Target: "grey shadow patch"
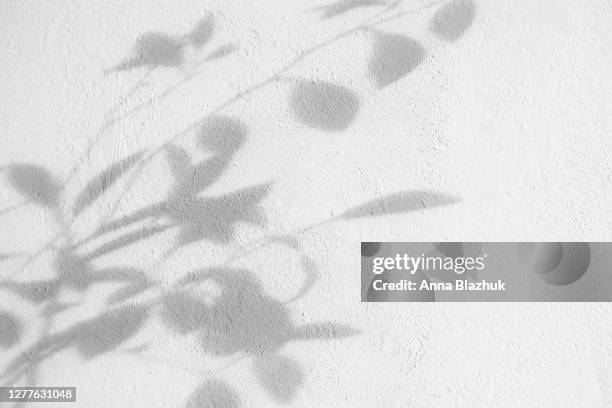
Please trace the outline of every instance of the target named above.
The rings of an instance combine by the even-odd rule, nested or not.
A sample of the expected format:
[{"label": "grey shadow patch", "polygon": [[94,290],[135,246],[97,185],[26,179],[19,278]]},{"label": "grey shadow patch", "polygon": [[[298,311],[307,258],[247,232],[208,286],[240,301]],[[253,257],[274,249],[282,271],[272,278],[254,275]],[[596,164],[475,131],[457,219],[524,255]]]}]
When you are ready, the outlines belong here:
[{"label": "grey shadow patch", "polygon": [[0,347],[5,348],[11,347],[19,342],[20,337],[22,330],[22,326],[16,317],[4,311],[0,311]]},{"label": "grey shadow patch", "polygon": [[0,284],[0,288],[8,288],[18,295],[34,303],[39,304],[56,296],[59,284],[56,280],[40,280],[42,281],[20,282],[4,282]]},{"label": "grey shadow patch", "polygon": [[59,184],[49,172],[44,168],[40,166],[25,164],[11,164],[5,169],[7,173],[7,178],[9,182],[17,191],[30,200],[44,207],[54,207],[58,205],[59,201],[61,188]]},{"label": "grey shadow patch", "polygon": [[214,16],[209,13],[199,20],[196,24],[192,30],[186,37],[187,42],[197,48],[203,47],[212,37],[215,25]]},{"label": "grey shadow patch", "polygon": [[81,355],[87,358],[92,358],[100,354],[113,350],[121,344],[136,334],[142,327],[146,321],[148,316],[148,311],[146,307],[134,305],[129,305],[106,312],[99,316],[78,325],[64,335],[66,338],[75,341],[77,349]]},{"label": "grey shadow patch", "polygon": [[437,249],[446,256],[454,258],[460,257],[464,256],[464,251],[463,246],[461,242],[442,242],[437,245]]},{"label": "grey shadow patch", "polygon": [[[97,283],[113,283],[122,284],[121,288],[117,289],[108,299],[108,304],[116,304],[121,303],[143,292],[153,286],[153,282],[149,279],[145,272],[139,269],[127,267],[114,267],[97,270],[91,266],[90,260],[130,244],[136,241],[125,242],[125,235],[83,256],[78,255],[68,247],[59,251],[54,266],[59,276],[54,280],[25,283],[12,283],[13,289],[18,293],[38,303],[57,295],[57,291],[62,285],[79,290],[84,290]],[[146,238],[137,236],[138,240]]]},{"label": "grey shadow patch", "polygon": [[384,1],[378,0],[341,0],[324,6],[316,8],[321,10],[321,17],[326,19],[334,17],[345,13],[358,8],[376,6],[382,6],[386,4]]},{"label": "grey shadow patch", "polygon": [[435,14],[430,25],[430,30],[437,36],[448,41],[455,41],[463,35],[471,25],[475,16],[476,10],[475,4],[470,0],[454,0],[442,6]]},{"label": "grey shadow patch", "polygon": [[199,386],[191,395],[185,404],[183,408],[202,408],[206,407],[217,408],[237,408],[241,405],[239,396],[233,388],[226,382],[218,379],[212,379]]},{"label": "grey shadow patch", "polygon": [[295,361],[287,357],[279,355],[266,355],[254,360],[254,372],[261,386],[277,401],[284,404],[289,403],[296,395],[304,380],[304,374],[299,364]]},{"label": "grey shadow patch", "polygon": [[184,60],[183,44],[176,39],[162,33],[152,32],[141,35],[136,41],[134,47],[133,56],[118,66],[116,70],[125,70],[140,67],[176,67],[182,64]]},{"label": "grey shadow patch", "polygon": [[379,242],[362,242],[361,245],[361,256],[367,257],[371,257],[377,254],[381,247],[381,243]]},{"label": "grey shadow patch", "polygon": [[223,58],[233,53],[238,50],[238,46],[235,44],[228,44],[221,46],[212,51],[206,58],[206,61],[212,61],[221,58]]},{"label": "grey shadow patch", "polygon": [[430,191],[416,191],[405,191],[391,194],[375,199],[371,200],[349,209],[339,216],[338,218],[350,219],[401,213],[419,210],[427,208],[452,204],[460,201],[455,198],[441,193]]},{"label": "grey shadow patch", "polygon": [[177,240],[177,246],[183,246],[204,239],[222,243],[228,243],[234,235],[238,222],[263,227],[268,222],[261,202],[268,194],[271,188],[271,183],[266,183],[232,192],[223,196],[215,197],[201,197],[191,200],[182,200],[188,196],[177,194],[168,202],[166,214],[174,225],[179,227],[180,231]]},{"label": "grey shadow patch", "polygon": [[98,198],[117,181],[121,178],[122,175],[139,162],[143,155],[143,150],[116,162],[104,170],[88,183],[75,200],[73,213],[76,215],[80,213]]},{"label": "grey shadow patch", "polygon": [[4,253],[0,252],[0,261],[11,259],[19,256],[18,254],[12,253]]},{"label": "grey shadow patch", "polygon": [[297,119],[304,124],[313,128],[330,131],[340,131],[344,130],[353,122],[360,106],[359,99],[356,94],[344,87],[324,81],[300,81],[292,91],[290,99],[290,104]]},{"label": "grey shadow patch", "polygon": [[216,152],[229,158],[232,155],[245,143],[248,132],[247,126],[242,122],[235,118],[224,116],[212,116],[205,120],[201,128],[198,137],[199,146],[206,150]]},{"label": "grey shadow patch", "polygon": [[402,35],[382,33],[376,33],[376,39],[373,52],[369,64],[369,75],[373,80],[378,88],[383,88],[399,80],[412,71],[423,61],[425,54],[425,50],[419,43],[412,39]]}]

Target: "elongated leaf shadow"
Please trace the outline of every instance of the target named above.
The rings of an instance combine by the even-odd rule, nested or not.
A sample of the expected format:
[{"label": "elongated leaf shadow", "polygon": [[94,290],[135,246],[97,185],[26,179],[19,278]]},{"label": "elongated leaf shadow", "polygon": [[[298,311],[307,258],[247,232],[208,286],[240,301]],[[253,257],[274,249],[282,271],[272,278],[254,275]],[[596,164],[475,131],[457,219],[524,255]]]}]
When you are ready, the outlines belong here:
[{"label": "elongated leaf shadow", "polygon": [[86,186],[76,199],[73,212],[76,216],[90,205],[98,198],[126,172],[140,160],[143,155],[143,151],[141,151],[128,156],[128,157],[117,162],[108,167],[86,185]]},{"label": "elongated leaf shadow", "polygon": [[419,190],[417,191],[406,191],[392,194],[368,201],[362,204],[347,210],[336,218],[352,219],[357,218],[394,214],[419,210],[433,207],[449,205],[460,201],[456,198],[440,193],[431,191]]},{"label": "elongated leaf shadow", "polygon": [[206,57],[205,61],[212,61],[218,59],[223,58],[233,53],[238,50],[238,45],[234,44],[227,44],[220,46],[214,50]]},{"label": "elongated leaf shadow", "polygon": [[12,253],[4,253],[0,252],[0,261],[11,259],[20,256],[20,254]]},{"label": "elongated leaf shadow", "polygon": [[11,164],[5,168],[8,180],[11,185],[26,198],[44,207],[56,207],[58,203],[61,189],[59,184],[48,170],[40,166],[27,164]]},{"label": "elongated leaf shadow", "polygon": [[127,305],[103,313],[93,318],[77,323],[58,333],[42,338],[6,367],[5,374],[26,369],[30,366],[36,365],[58,352],[70,347],[74,348],[83,358],[91,359],[99,355],[113,350],[137,334],[146,322],[149,315],[149,310],[147,306]]},{"label": "elongated leaf shadow", "polygon": [[183,42],[190,44],[197,48],[200,48],[207,44],[212,37],[214,30],[215,26],[215,22],[214,17],[210,12],[196,23],[194,27],[189,34],[188,34],[183,38]]}]

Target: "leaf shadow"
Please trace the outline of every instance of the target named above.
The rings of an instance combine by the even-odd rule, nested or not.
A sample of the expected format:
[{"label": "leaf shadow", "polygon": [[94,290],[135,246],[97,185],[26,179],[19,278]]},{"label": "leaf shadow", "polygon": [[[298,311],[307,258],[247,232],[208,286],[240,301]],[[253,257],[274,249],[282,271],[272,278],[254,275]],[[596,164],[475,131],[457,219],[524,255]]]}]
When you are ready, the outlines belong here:
[{"label": "leaf shadow", "polygon": [[175,36],[157,32],[148,32],[138,37],[133,47],[132,56],[126,59],[115,67],[106,71],[108,72],[129,70],[137,68],[147,67],[152,69],[162,67],[177,67],[182,65],[185,61],[185,47],[192,46],[199,49],[205,46],[213,36],[215,24],[214,16],[210,13],[208,13],[196,23],[192,30],[188,34],[181,36]]},{"label": "leaf shadow", "polygon": [[38,364],[47,358],[58,352],[68,348],[74,348],[84,359],[90,359],[115,349],[137,334],[146,322],[149,315],[149,307],[137,305],[127,305],[104,312],[96,317],[79,322],[60,332],[44,337],[31,346],[19,357],[10,363],[5,371],[5,374],[20,370],[26,370],[30,367]]},{"label": "leaf shadow", "polygon": [[290,98],[290,104],[297,119],[304,124],[312,128],[329,131],[343,131],[352,123],[355,118],[360,106],[359,98],[354,92],[342,86],[325,81],[299,81],[293,88]]},{"label": "leaf shadow", "polygon": [[373,80],[377,87],[381,89],[399,80],[415,69],[423,60],[425,56],[425,50],[419,43],[408,37],[401,35],[376,32],[374,49],[369,64],[369,75]]},{"label": "leaf shadow", "polygon": [[284,356],[273,354],[266,354],[254,360],[254,373],[261,386],[279,403],[286,404],[290,402],[296,395],[304,380],[304,374],[300,365],[294,360]]},{"label": "leaf shadow", "polygon": [[13,346],[19,342],[23,328],[21,322],[17,318],[17,317],[7,312],[0,310],[0,348],[9,348]]},{"label": "leaf shadow", "polygon": [[17,163],[5,166],[6,177],[10,184],[26,198],[44,207],[51,208],[56,207],[59,201],[61,188],[59,184],[47,169],[40,166],[28,164]]},{"label": "leaf shadow", "polygon": [[211,13],[208,13],[197,22],[191,32],[185,36],[183,42],[190,44],[197,48],[200,48],[207,44],[212,37],[214,30],[215,26],[215,22],[214,17]]},{"label": "leaf shadow", "polygon": [[208,159],[192,164],[192,155],[181,146],[169,145],[166,149],[166,158],[174,180],[165,199],[100,226],[92,239],[144,222],[163,222],[163,225],[146,225],[140,229],[127,232],[108,242],[90,254],[91,258],[110,252],[172,228],[179,229],[172,252],[184,246],[203,240],[226,244],[234,237],[237,224],[249,224],[262,227],[268,222],[260,202],[268,195],[272,184],[269,182],[236,190],[222,195],[212,196],[200,195],[224,174],[237,152],[246,140],[248,128],[241,120],[227,116],[214,115],[203,120],[196,137],[197,146],[208,155]]},{"label": "leaf shadow", "polygon": [[381,6],[386,5],[386,2],[381,0],[338,0],[338,1],[331,3],[327,5],[314,8],[321,11],[321,17],[325,19],[332,18],[339,15],[346,13],[355,9],[364,7]]},{"label": "leaf shadow", "polygon": [[434,15],[430,24],[430,29],[434,34],[440,38],[450,42],[456,41],[465,33],[472,23],[476,13],[476,7],[472,0],[454,0],[443,5]]},{"label": "leaf shadow", "polygon": [[204,407],[225,408],[237,408],[241,406],[240,398],[234,389],[225,381],[217,379],[211,379],[202,384],[194,391],[186,402],[183,408],[200,408]]},{"label": "leaf shadow", "polygon": [[180,335],[195,335],[199,338],[200,346],[205,353],[216,356],[232,356],[243,352],[254,359],[253,371],[263,389],[278,402],[286,404],[295,396],[303,381],[303,371],[297,362],[280,354],[281,349],[288,343],[296,341],[337,339],[354,335],[359,332],[347,326],[331,322],[316,323],[305,325],[295,325],[285,304],[265,293],[261,282],[255,274],[246,269],[226,268],[213,268],[193,271],[178,282],[173,292],[166,296],[161,305],[160,318],[169,329]]},{"label": "leaf shadow", "polygon": [[420,210],[435,207],[449,205],[458,202],[458,199],[439,192],[423,190],[417,190],[413,191],[404,191],[384,196],[376,199],[370,200],[359,205],[348,209],[336,218],[351,219],[402,213]]},{"label": "leaf shadow", "polygon": [[76,216],[79,214],[90,205],[118,180],[121,176],[137,163],[138,163],[143,156],[144,151],[140,151],[114,163],[96,176],[95,178],[91,180],[81,192],[75,201],[73,212]]}]

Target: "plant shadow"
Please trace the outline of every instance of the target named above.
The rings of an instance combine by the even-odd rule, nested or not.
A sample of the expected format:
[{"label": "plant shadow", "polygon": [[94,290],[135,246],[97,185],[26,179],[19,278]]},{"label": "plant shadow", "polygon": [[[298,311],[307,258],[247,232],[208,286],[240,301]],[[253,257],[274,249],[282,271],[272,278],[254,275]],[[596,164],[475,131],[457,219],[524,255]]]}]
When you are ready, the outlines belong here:
[{"label": "plant shadow", "polygon": [[[327,223],[403,214],[456,203],[458,199],[439,192],[424,190],[397,191],[370,199],[344,210],[340,215],[290,233],[270,234],[241,247],[234,257],[217,266],[191,270],[170,284],[139,263],[138,267],[126,265],[121,255],[139,245],[152,245],[152,238],[169,233],[175,234],[168,249],[153,247],[160,254],[160,264],[191,245],[215,245],[227,249],[236,242],[239,229],[246,226],[265,231],[268,223],[264,202],[273,192],[273,181],[233,188],[226,193],[211,194],[209,190],[225,177],[251,135],[249,126],[243,119],[217,112],[234,101],[279,77],[277,73],[273,78],[257,84],[188,127],[192,150],[179,140],[180,132],[157,150],[142,149],[112,163],[88,180],[73,200],[66,197],[63,185],[50,170],[36,164],[14,163],[0,168],[4,180],[30,204],[45,210],[60,232],[46,249],[52,253],[52,270],[46,279],[31,280],[15,275],[0,277],[0,289],[41,307],[42,330],[32,344],[20,344],[25,324],[20,316],[0,310],[0,347],[18,353],[1,372],[6,385],[26,381],[35,386],[39,366],[58,353],[71,349],[85,361],[132,346],[154,319],[175,335],[196,337],[200,352],[218,358],[249,358],[251,375],[270,399],[279,404],[290,404],[305,382],[306,371],[298,359],[289,355],[289,344],[302,341],[332,341],[356,335],[359,331],[345,324],[327,321],[296,325],[291,315],[291,303],[308,293],[319,275],[317,264],[302,247],[299,236]],[[295,120],[310,129],[332,133],[345,132],[357,119],[362,104],[360,94],[331,80],[295,80],[287,102]],[[188,51],[199,51],[208,46],[215,32],[215,17],[209,13],[182,36],[149,31],[137,39],[130,56],[106,72],[179,68],[187,64]],[[345,34],[365,30],[374,37],[374,49],[368,64],[368,74],[379,90],[396,83],[420,66],[427,52],[417,41],[401,34],[383,32],[361,25]],[[230,262],[273,244],[288,250],[288,256],[299,256],[303,285],[292,298],[284,302],[266,292],[256,271],[229,266]],[[119,202],[153,156],[164,160],[172,181],[163,196],[149,201],[134,211],[102,219],[87,233],[77,232],[74,223]],[[63,291],[87,292],[103,284],[115,285],[98,314],[59,330],[52,330],[53,322],[66,310],[78,310],[84,303],[64,300]],[[185,406],[237,407],[244,404],[237,389],[230,382],[207,374],[198,388],[185,400]],[[465,6],[439,9],[430,29],[449,41],[458,39],[471,23],[474,11]],[[322,8],[323,19],[333,17],[357,8],[388,6],[382,1],[342,0]],[[231,44],[224,44],[209,51],[198,64],[225,57],[237,49]],[[136,111],[174,91],[172,87],[127,113]],[[41,252],[28,256],[22,270]],[[145,347],[135,349],[137,354],[147,353]],[[113,264],[100,267],[102,260]],[[196,78],[196,70],[186,80]]]}]

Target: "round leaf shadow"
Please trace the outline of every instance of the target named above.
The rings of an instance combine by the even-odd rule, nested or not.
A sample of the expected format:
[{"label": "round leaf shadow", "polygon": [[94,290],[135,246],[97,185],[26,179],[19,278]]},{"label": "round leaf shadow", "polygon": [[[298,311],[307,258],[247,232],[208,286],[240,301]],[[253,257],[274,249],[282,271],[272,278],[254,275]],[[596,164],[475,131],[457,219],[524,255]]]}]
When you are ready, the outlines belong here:
[{"label": "round leaf shadow", "polygon": [[353,121],[359,108],[359,100],[356,94],[344,87],[324,81],[300,81],[292,91],[290,99],[290,104],[297,119],[302,123],[312,128],[330,131],[341,131],[347,128]]},{"label": "round leaf shadow", "polygon": [[380,33],[377,36],[372,56],[370,60],[368,69],[369,75],[375,83],[378,88],[381,89],[399,80],[415,69],[422,61],[425,55],[425,50],[419,43],[412,39],[401,35]]},{"label": "round leaf shadow", "polygon": [[472,24],[475,14],[475,4],[470,0],[456,0],[448,3],[443,6],[437,11],[432,20],[430,26],[430,30],[437,36],[447,41],[454,41],[461,37]]},{"label": "round leaf shadow", "polygon": [[216,407],[217,408],[238,408],[241,404],[240,399],[234,389],[224,381],[216,379],[211,379],[196,389],[187,401],[184,408]]}]

